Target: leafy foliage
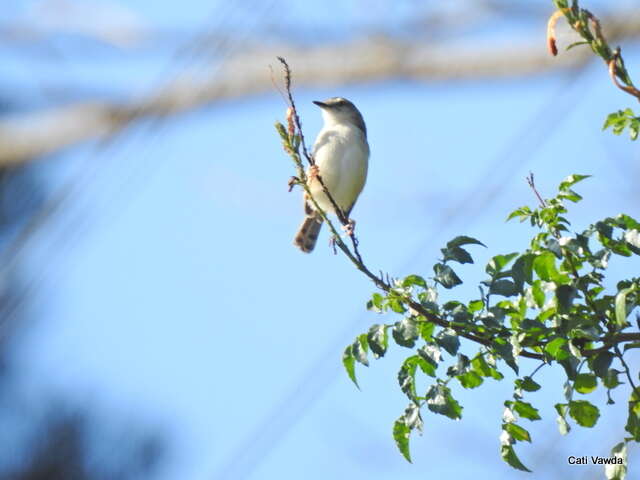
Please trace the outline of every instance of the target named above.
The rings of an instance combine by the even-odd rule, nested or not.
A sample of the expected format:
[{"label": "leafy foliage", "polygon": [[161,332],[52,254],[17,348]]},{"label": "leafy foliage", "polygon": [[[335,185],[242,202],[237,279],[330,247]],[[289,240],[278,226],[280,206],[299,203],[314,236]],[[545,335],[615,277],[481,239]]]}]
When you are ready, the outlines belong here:
[{"label": "leafy foliage", "polygon": [[[640,91],[635,87],[622,58],[619,48],[612,48],[603,34],[599,19],[588,10],[579,7],[578,0],[552,0],[558,10],[550,19],[547,34],[553,56],[557,54],[557,49],[555,43],[555,25],[558,15],[563,15],[571,27],[583,40],[569,45],[567,50],[580,45],[588,45],[595,55],[601,57],[607,65],[611,79],[615,86],[626,93],[640,100]],[[628,108],[609,114],[603,127],[604,130],[611,127],[614,134],[619,135],[626,129],[628,129],[631,140],[636,140],[640,132],[640,117],[636,117],[632,110]]]},{"label": "leafy foliage", "polygon": [[[403,317],[394,323],[373,325],[368,333],[360,335],[345,351],[345,367],[355,383],[355,363],[368,364],[365,353],[370,349],[376,358],[384,357],[390,337],[398,345],[415,351],[402,363],[397,382],[410,403],[394,425],[393,436],[402,455],[410,461],[409,439],[414,429],[421,432],[423,424],[421,413],[424,409],[454,420],[462,419],[463,407],[455,398],[452,379],[464,389],[480,388],[487,379],[504,380],[504,364],[516,373],[512,398],[505,401],[500,440],[502,459],[515,469],[529,471],[516,454],[515,445],[519,442],[532,442],[531,436],[519,420],[541,420],[539,409],[525,399],[526,393],[539,390],[542,386],[533,379],[534,374],[520,376],[520,356],[535,359],[540,365],[559,365],[567,376],[564,390],[565,402],[556,404],[560,434],[569,433],[572,423],[589,428],[595,426],[600,416],[599,408],[584,398],[600,387],[605,388],[612,404],[611,392],[623,384],[617,377],[624,373],[632,386],[632,375],[619,347],[632,348],[640,346],[640,334],[630,331],[630,316],[640,301],[640,278],[621,279],[612,293],[604,289],[605,273],[612,256],[627,257],[640,254],[640,223],[626,215],[606,218],[575,234],[570,231],[566,204],[579,202],[582,197],[572,189],[588,175],[571,175],[562,182],[555,197],[543,201],[538,208],[522,207],[509,214],[509,218],[527,222],[537,229],[526,251],[494,255],[484,268],[487,276],[480,284],[481,299],[439,301],[439,289],[451,290],[462,282],[453,265],[474,263],[470,247],[485,246],[478,240],[464,236],[454,238],[441,249],[442,259],[435,264],[430,278],[413,275],[395,281],[385,293],[375,292],[367,307],[377,313],[389,312]],[[629,403],[627,431],[637,442],[640,438],[640,396],[632,393]],[[474,341],[480,348],[471,358],[460,352],[461,338]],[[423,391],[419,391],[418,375],[433,382]]]},{"label": "leafy foliage", "polygon": [[629,107],[627,109],[614,112],[608,115],[603,127],[603,131],[611,127],[612,131],[615,135],[619,135],[624,132],[625,129],[628,129],[630,138],[632,140],[636,140],[640,132],[640,117],[635,116],[634,112]]},{"label": "leafy foliage", "polygon": [[[601,410],[585,398],[599,388],[605,388],[609,405],[614,405],[613,392],[625,384],[631,391],[627,404],[626,436],[610,452],[623,462],[605,465],[606,478],[620,480],[626,476],[627,443],[640,441],[640,394],[637,371],[632,371],[624,357],[626,351],[640,347],[640,316],[636,315],[634,328],[630,318],[640,303],[640,277],[619,280],[612,292],[605,287],[605,275],[611,258],[640,255],[640,222],[624,214],[599,220],[580,232],[572,232],[566,205],[583,200],[573,187],[589,175],[570,175],[560,184],[556,196],[543,201],[530,178],[530,184],[540,202],[540,207],[522,206],[507,217],[529,223],[537,230],[525,251],[494,254],[484,269],[487,277],[479,283],[480,298],[439,301],[442,288],[452,295],[463,281],[456,271],[458,264],[473,264],[473,248],[486,245],[474,238],[460,235],[441,248],[442,258],[433,265],[433,276],[410,275],[401,280],[373,274],[362,259],[355,236],[351,235],[351,247],[342,241],[334,225],[314,199],[308,187],[300,149],[311,166],[314,161],[307,151],[290,89],[290,70],[282,57],[289,103],[287,126],[275,123],[284,147],[296,166],[298,176],[289,183],[303,188],[332,233],[336,247],[379,289],[366,304],[371,312],[400,316],[394,323],[375,323],[344,350],[343,363],[351,380],[357,385],[356,364],[369,365],[369,351],[376,360],[385,357],[390,341],[412,352],[403,362],[397,376],[399,387],[410,403],[393,425],[393,437],[403,457],[411,462],[410,437],[414,431],[422,432],[424,410],[459,421],[463,415],[463,406],[456,400],[454,388],[477,389],[489,379],[503,381],[505,364],[515,375],[512,397],[504,401],[500,442],[502,459],[515,470],[530,471],[519,458],[514,447],[519,442],[532,442],[531,435],[520,420],[541,420],[539,409],[524,397],[542,388],[533,378],[541,366],[560,366],[566,377],[562,390],[565,401],[555,404],[559,433],[568,434],[573,423],[588,429],[597,425]],[[591,12],[578,6],[578,0],[552,0],[558,9],[550,18],[547,30],[551,53],[556,54],[554,23],[563,15],[583,40],[568,47],[587,45],[607,63],[614,86],[639,99],[640,95],[625,68],[619,49],[612,49],[603,36],[599,21]],[[640,118],[628,109],[610,114],[604,126],[618,135],[628,128],[632,141],[640,134]],[[530,375],[521,374],[520,357],[539,362]],[[471,341],[461,353],[461,340]],[[426,389],[419,388],[424,380],[430,383]],[[337,215],[344,227],[348,219]],[[472,344],[477,351],[467,356]]]}]

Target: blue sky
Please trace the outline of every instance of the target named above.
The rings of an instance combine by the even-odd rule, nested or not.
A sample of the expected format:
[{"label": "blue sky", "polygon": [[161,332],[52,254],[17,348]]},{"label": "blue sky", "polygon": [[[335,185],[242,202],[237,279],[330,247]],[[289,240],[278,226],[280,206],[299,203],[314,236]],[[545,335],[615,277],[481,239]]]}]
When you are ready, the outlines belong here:
[{"label": "blue sky", "polygon": [[[526,478],[503,464],[498,455],[502,402],[511,396],[511,378],[473,391],[453,390],[465,409],[461,423],[425,414],[425,434],[412,440],[413,466],[404,462],[391,439],[391,424],[407,405],[396,383],[396,372],[407,351],[395,346],[387,357],[357,371],[363,391],[356,390],[341,369],[340,350],[379,317],[363,308],[374,287],[341,257],[332,255],[325,230],[313,255],[303,255],[290,244],[302,216],[299,192],[287,193],[286,183],[293,170],[272,127],[275,120],[282,120],[285,107],[277,91],[181,116],[157,128],[142,127],[103,152],[88,144],[71,150],[39,169],[52,193],[66,178],[82,175],[71,209],[36,240],[26,259],[29,276],[39,280],[31,308],[39,318],[19,353],[27,390],[52,387],[98,403],[109,411],[163,425],[174,449],[162,477],[188,479],[405,478],[452,477]],[[577,188],[586,200],[571,210],[577,228],[622,211],[637,216],[638,145],[599,130],[607,114],[633,103],[609,83],[604,65],[594,62],[573,82],[563,74],[495,81],[442,83],[396,82],[295,91],[307,138],[312,139],[322,124],[313,100],[339,95],[354,100],[367,121],[372,155],[367,185],[354,211],[363,254],[370,265],[393,274],[429,273],[443,243],[460,233],[477,237],[489,247],[472,251],[477,265],[460,268],[466,283],[455,293],[461,298],[474,298],[484,262],[494,254],[525,248],[530,226],[503,222],[510,210],[535,201],[523,178],[533,170],[540,191],[548,195],[571,172],[595,175]],[[596,430],[575,429],[565,439],[558,434],[552,405],[562,399],[562,377],[554,366],[539,372],[544,389],[529,398],[540,408],[544,420],[530,425],[534,444],[519,446],[520,459],[545,479],[559,472],[567,478],[583,478],[591,470],[566,466],[566,455],[604,455],[621,438],[624,420],[605,404]],[[133,0],[127,5],[149,24],[189,26],[205,20],[209,2],[190,2],[187,9]],[[82,65],[74,67],[83,81],[122,82],[142,86],[163,67],[145,64],[114,71],[108,64],[97,73]],[[330,24],[315,5],[288,13],[291,18],[318,13],[318,25]],[[637,64],[639,50],[625,47],[627,65]],[[351,15],[337,30],[349,28],[359,2],[348,2]],[[633,275],[614,263],[612,273]],[[630,478],[640,473],[637,465],[631,465]],[[523,362],[525,373],[535,367]]]}]

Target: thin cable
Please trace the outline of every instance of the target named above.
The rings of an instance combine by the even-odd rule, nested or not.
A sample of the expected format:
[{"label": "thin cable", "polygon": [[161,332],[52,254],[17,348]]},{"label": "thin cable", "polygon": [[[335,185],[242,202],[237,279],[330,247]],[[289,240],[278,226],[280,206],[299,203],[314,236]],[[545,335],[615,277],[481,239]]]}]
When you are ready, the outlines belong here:
[{"label": "thin cable", "polygon": [[[5,277],[11,268],[15,267],[28,245],[44,227],[64,211],[64,207],[69,204],[74,197],[81,197],[83,190],[88,190],[92,181],[99,178],[97,163],[94,156],[93,161],[90,165],[92,169],[85,168],[80,177],[73,177],[66,181],[50,201],[45,204],[42,209],[34,214],[12,242],[4,250],[1,255],[5,260],[0,268],[0,278]],[[24,304],[27,298],[31,298],[38,285],[46,275],[46,268],[41,268],[38,276],[24,286],[15,296],[13,301],[2,305],[0,309],[0,335],[8,329],[11,319]],[[228,45],[230,41],[228,37],[223,37],[216,46],[217,50],[222,50],[218,66],[219,70],[225,61],[234,50]],[[97,152],[103,154],[123,141],[121,136],[114,136],[106,141],[96,143]],[[56,253],[69,248],[70,244],[68,237],[60,240],[60,249],[48,248],[49,252]],[[160,125],[155,124],[154,137],[147,136],[147,147],[158,138]],[[251,11],[258,16],[262,11],[256,8]],[[220,25],[231,19],[220,17]],[[249,35],[251,28],[244,28],[245,36]],[[147,166],[145,178],[148,179],[151,175]],[[180,56],[174,55],[172,62],[180,60]],[[76,238],[80,221],[76,219]],[[128,186],[132,183],[133,176],[130,172]],[[266,10],[271,8],[274,0],[267,4]],[[85,216],[85,230],[90,218]],[[132,140],[132,135],[128,135],[128,141]],[[100,162],[100,168],[105,169],[104,165]],[[159,161],[153,165],[158,168]],[[137,162],[138,169],[141,162]],[[202,36],[203,32],[196,35]],[[196,55],[192,60],[197,59]]]},{"label": "thin cable", "polygon": [[[567,117],[578,103],[578,97],[584,95],[584,89],[578,88],[579,80],[592,62],[586,62],[577,69],[567,72],[563,81],[550,97],[518,131],[495,158],[476,183],[475,187],[471,189],[456,202],[442,213],[436,226],[431,230],[436,233],[427,235],[421,243],[422,247],[431,246],[449,230],[462,219],[466,219],[465,226],[472,225],[484,209],[499,196],[505,185],[509,185],[518,169],[524,166],[521,152],[525,152],[529,160],[539,150],[558,127]],[[539,128],[541,124],[547,128]]]},{"label": "thin cable", "polygon": [[[275,405],[269,414],[232,451],[213,476],[217,480],[246,480],[270,454],[302,417],[305,411],[309,411],[326,390],[336,381],[341,371],[338,366],[327,372],[326,365],[334,364],[343,348],[344,338],[350,335],[368,319],[370,315],[364,314],[358,316],[350,325],[312,364],[292,385],[288,391]],[[527,121],[497,157],[490,167],[464,198],[476,201],[479,191],[486,186],[486,178],[493,178],[494,169],[502,166],[506,161],[513,159],[513,163],[522,168],[531,160],[533,154],[551,135],[553,129],[557,129],[577,105],[577,101],[559,101],[567,97],[574,97],[582,91],[577,88],[578,80],[585,71],[584,67],[572,71],[553,94],[550,100]],[[400,272],[416,265],[416,260],[424,249],[424,244],[411,253]],[[480,208],[500,193],[499,184],[492,186],[491,193],[482,197]],[[527,151],[522,151],[522,142],[531,141],[531,135],[539,142]],[[465,208],[455,216],[462,217],[469,222],[473,222],[473,216],[469,214],[469,209]],[[548,118],[550,105],[554,109],[554,122],[540,120]],[[442,216],[441,227],[446,229],[450,223],[449,217]],[[513,176],[517,169],[512,167],[507,169],[507,176]],[[428,236],[425,243],[430,246],[436,236]],[[521,154],[512,159],[516,150]]]}]

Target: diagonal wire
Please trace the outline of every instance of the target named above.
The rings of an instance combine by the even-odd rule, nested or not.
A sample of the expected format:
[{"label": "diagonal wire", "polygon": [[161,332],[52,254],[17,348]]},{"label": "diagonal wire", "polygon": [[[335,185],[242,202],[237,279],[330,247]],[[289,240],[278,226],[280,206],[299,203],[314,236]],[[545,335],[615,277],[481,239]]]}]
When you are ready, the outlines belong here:
[{"label": "diagonal wire", "polygon": [[[82,193],[90,188],[92,182],[100,178],[99,172],[100,168],[105,168],[103,164],[96,165],[95,157],[90,165],[87,156],[84,162],[86,165],[82,174],[71,178],[63,184],[43,208],[32,216],[8,247],[0,255],[5,260],[0,267],[0,278],[7,278],[11,269],[15,267],[35,236],[56,218],[62,214],[75,197],[81,197]],[[15,300],[0,306],[0,336],[7,332],[15,315],[28,299],[30,299],[45,276],[45,268],[43,268],[15,296]],[[170,70],[173,64],[187,60],[192,63],[198,60],[197,39],[210,37],[212,33],[231,21],[230,17],[237,9],[225,15],[217,17],[219,22],[204,29],[194,36],[194,40],[189,43],[173,56],[166,70]],[[209,54],[217,54],[219,58],[218,71],[222,68],[223,64],[233,52],[233,42],[242,43],[238,40],[241,36],[222,36],[214,45]],[[255,6],[250,9],[254,20],[270,9],[275,1],[251,0],[247,6]],[[116,136],[104,142],[96,144],[96,153],[106,154],[111,149],[123,141],[122,137]],[[68,249],[70,243],[67,238],[61,238],[59,248],[49,248],[52,253],[59,254],[61,250]],[[156,135],[150,138],[147,134],[147,148],[154,141],[158,139],[160,122],[155,122],[152,132]],[[255,21],[253,25],[245,25],[244,38],[247,37],[255,26]],[[145,179],[152,177],[147,165]],[[84,221],[85,230],[90,219],[85,216]],[[76,233],[79,229],[79,221],[75,220]],[[132,183],[134,176],[130,173],[128,183]],[[159,168],[159,162],[154,162],[154,169]],[[262,3],[262,8],[258,8],[257,3]],[[128,141],[133,136],[128,135]],[[201,69],[206,67],[202,64]]]},{"label": "diagonal wire", "polygon": [[[250,477],[305,414],[312,408],[322,395],[339,378],[340,368],[327,369],[325,365],[332,365],[340,355],[345,337],[350,337],[368,316],[364,314],[358,316],[317,358],[276,403],[264,420],[254,427],[222,462],[213,476],[216,480],[244,480]],[[503,150],[464,198],[467,202],[472,200],[478,204],[472,211],[479,212],[500,194],[500,183],[496,182],[486,194],[482,193],[490,179],[495,178],[495,169],[500,168],[506,170],[501,181],[506,182],[530,161],[534,154],[578,105],[578,96],[584,94],[578,82],[587,68],[586,64],[581,68],[568,72],[550,98],[518,131],[505,146]],[[454,215],[442,215],[440,222],[439,234],[463,218],[468,225],[478,216],[470,214],[466,204],[459,202],[456,207],[461,205],[466,208],[451,209]],[[409,257],[401,271],[414,266],[425,245],[431,246],[438,235],[429,235]],[[554,112],[554,122],[547,121],[550,110]],[[523,144],[530,146],[527,150],[522,149]]]}]

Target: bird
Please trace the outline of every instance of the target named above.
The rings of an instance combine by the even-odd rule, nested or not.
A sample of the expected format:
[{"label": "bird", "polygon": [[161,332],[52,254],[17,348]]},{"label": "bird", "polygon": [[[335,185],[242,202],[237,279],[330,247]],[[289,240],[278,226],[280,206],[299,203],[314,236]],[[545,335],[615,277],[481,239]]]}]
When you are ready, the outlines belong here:
[{"label": "bird", "polygon": [[[331,196],[348,219],[353,207],[365,184],[368,170],[369,150],[366,125],[361,113],[351,101],[341,97],[333,97],[323,101],[313,101],[321,110],[324,124],[317,137],[312,149],[312,155],[315,165],[308,169],[308,184],[311,194],[318,205],[325,213],[336,213],[331,202],[324,192],[321,183],[317,180],[319,175]],[[303,200],[305,217],[294,238],[294,245],[304,252],[309,253],[313,251],[323,222],[321,215],[317,212],[313,203],[305,192]]]}]

